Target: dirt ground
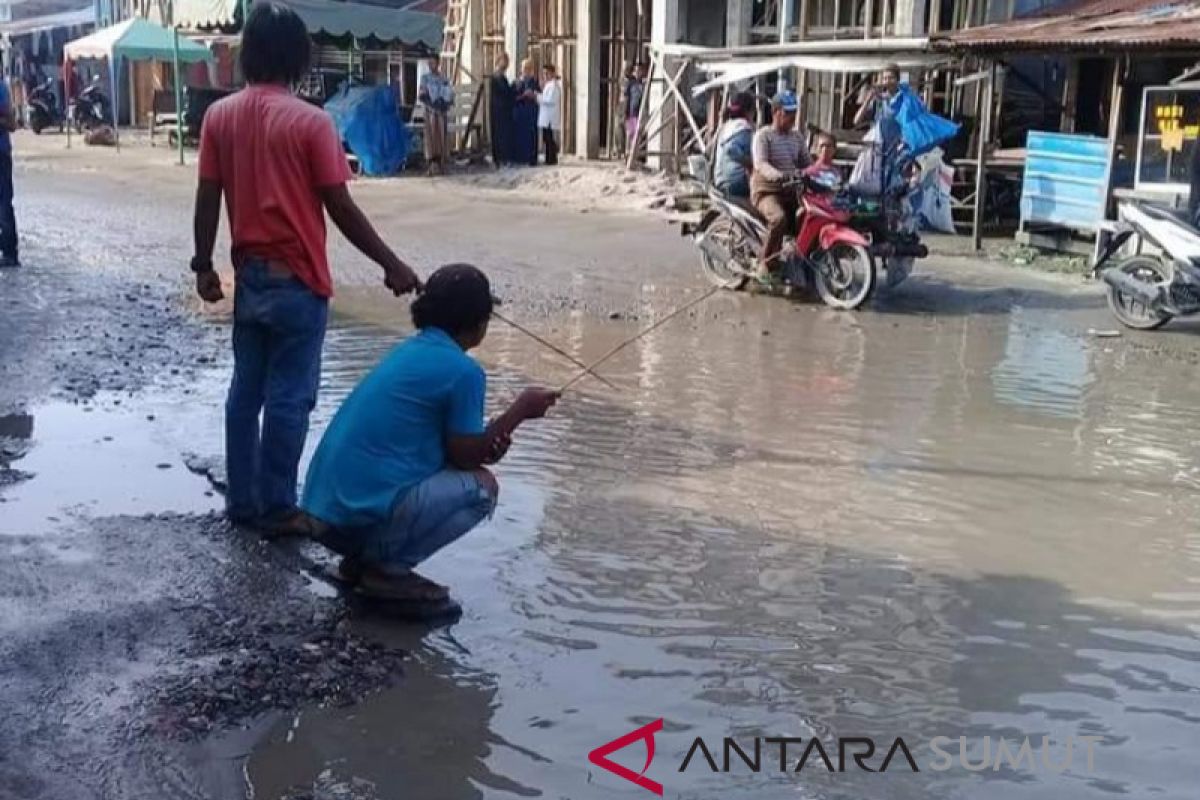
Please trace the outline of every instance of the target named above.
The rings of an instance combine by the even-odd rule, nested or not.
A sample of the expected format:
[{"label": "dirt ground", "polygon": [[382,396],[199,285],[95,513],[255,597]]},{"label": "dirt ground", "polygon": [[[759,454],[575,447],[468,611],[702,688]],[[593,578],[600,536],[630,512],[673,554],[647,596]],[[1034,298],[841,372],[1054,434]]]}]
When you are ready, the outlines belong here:
[{"label": "dirt ground", "polygon": [[[317,548],[266,544],[230,527],[220,516],[221,403],[230,365],[228,307],[201,307],[189,286],[191,171],[164,149],[99,150],[17,135],[17,207],[25,266],[0,273],[0,663],[0,798],[419,798],[639,796],[587,763],[586,752],[656,716],[668,719],[662,759],[680,756],[691,736],[884,733],[1099,733],[1107,738],[1094,772],[868,781],[681,773],[657,760],[652,771],[678,797],[1006,797],[1190,796],[1200,774],[1170,757],[1200,734],[1200,542],[1195,538],[1197,327],[1186,320],[1156,334],[1117,335],[1095,284],[964,256],[928,258],[901,289],[850,315],[787,299],[720,294],[607,366],[618,392],[584,383],[551,420],[523,438],[499,473],[504,486],[498,518],[430,564],[464,602],[467,617],[450,630],[401,629],[370,617],[307,572],[326,557]],[[524,186],[502,175],[357,182],[353,191],[388,241],[421,271],[468,260],[491,274],[504,312],[587,359],[705,290],[693,250],[673,221],[629,204],[664,190],[569,166]],[[310,451],[341,396],[408,329],[407,302],[386,297],[375,269],[331,234],[338,294]],[[565,381],[572,368],[498,322],[480,353],[496,405],[525,383]]]}]

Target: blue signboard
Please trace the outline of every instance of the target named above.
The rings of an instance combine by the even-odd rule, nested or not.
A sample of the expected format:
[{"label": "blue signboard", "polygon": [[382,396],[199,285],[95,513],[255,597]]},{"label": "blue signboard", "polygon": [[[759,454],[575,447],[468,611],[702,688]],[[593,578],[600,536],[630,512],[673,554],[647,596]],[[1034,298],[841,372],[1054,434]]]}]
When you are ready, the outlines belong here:
[{"label": "blue signboard", "polygon": [[1097,231],[1106,217],[1110,149],[1107,139],[1087,135],[1029,131],[1027,138],[1027,153],[1021,201],[1021,229],[1026,230],[1030,223],[1052,225],[1087,231]]}]

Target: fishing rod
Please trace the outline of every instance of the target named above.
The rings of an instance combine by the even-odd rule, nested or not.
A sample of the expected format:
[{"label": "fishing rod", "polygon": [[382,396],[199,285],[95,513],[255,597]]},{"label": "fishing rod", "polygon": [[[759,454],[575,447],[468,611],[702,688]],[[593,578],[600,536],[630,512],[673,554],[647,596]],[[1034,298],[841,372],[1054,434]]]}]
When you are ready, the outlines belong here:
[{"label": "fishing rod", "polygon": [[561,387],[558,392],[561,394],[588,374],[594,374],[593,370],[614,356],[627,347],[655,330],[683,312],[697,305],[720,291],[721,287],[717,286],[712,288],[704,294],[681,306],[632,337],[622,342],[613,348],[600,358],[585,367],[585,369]]},{"label": "fishing rod", "polygon": [[582,375],[589,375],[614,390],[618,390],[617,386],[596,372],[585,363],[569,353],[493,309],[492,316],[498,319],[569,361],[575,365],[583,369]]}]

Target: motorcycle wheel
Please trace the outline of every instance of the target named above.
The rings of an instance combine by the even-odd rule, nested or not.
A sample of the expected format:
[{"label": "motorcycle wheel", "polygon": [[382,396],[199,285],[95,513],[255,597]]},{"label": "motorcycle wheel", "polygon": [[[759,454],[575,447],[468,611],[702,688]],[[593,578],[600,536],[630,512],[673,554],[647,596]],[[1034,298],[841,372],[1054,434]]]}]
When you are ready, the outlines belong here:
[{"label": "motorcycle wheel", "polygon": [[47,127],[48,121],[41,112],[34,108],[30,115],[30,128],[35,135],[40,135],[43,129]]},{"label": "motorcycle wheel", "polygon": [[[1110,285],[1106,287],[1108,304],[1114,316],[1126,327],[1139,330],[1151,330],[1159,328],[1171,319],[1172,315],[1150,307]],[[1157,258],[1144,255],[1128,257],[1112,267],[1138,281],[1155,284],[1165,284],[1169,282],[1169,274],[1167,270]]]},{"label": "motorcycle wheel", "polygon": [[[745,258],[748,253],[752,265],[754,249],[740,228],[726,216],[713,212],[701,222],[699,230],[703,234],[712,238],[736,257]],[[735,263],[720,263],[701,249],[701,265],[705,278],[712,284],[721,288],[736,291],[742,289],[748,281],[749,275]]]},{"label": "motorcycle wheel", "polygon": [[818,295],[827,306],[840,310],[855,310],[869,299],[876,285],[876,269],[872,256],[864,246],[839,243],[824,254],[815,272],[815,282]]}]

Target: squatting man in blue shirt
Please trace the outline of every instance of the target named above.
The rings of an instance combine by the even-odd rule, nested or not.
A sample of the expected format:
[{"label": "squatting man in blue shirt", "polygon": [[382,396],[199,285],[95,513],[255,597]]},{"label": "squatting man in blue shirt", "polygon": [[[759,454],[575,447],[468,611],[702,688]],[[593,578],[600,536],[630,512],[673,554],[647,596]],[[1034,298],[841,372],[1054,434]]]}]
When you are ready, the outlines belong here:
[{"label": "squatting man in blue shirt", "polygon": [[454,264],[435,271],[410,309],[417,332],[397,346],[361,381],[335,415],[318,446],[307,474],[300,518],[305,533],[343,556],[338,577],[362,594],[385,600],[398,614],[423,619],[459,611],[446,588],[418,574],[413,568],[491,516],[498,498],[498,482],[486,466],[497,463],[507,453],[514,430],[525,421],[543,417],[558,399],[558,391],[527,387],[504,413],[484,424],[485,372],[467,353],[483,341],[494,305],[489,282],[483,273],[470,265]]}]

